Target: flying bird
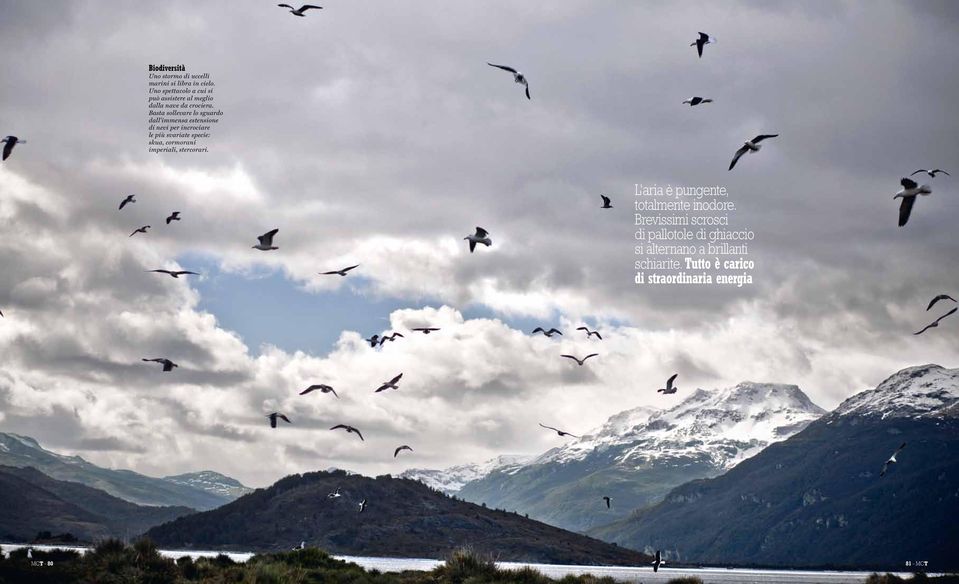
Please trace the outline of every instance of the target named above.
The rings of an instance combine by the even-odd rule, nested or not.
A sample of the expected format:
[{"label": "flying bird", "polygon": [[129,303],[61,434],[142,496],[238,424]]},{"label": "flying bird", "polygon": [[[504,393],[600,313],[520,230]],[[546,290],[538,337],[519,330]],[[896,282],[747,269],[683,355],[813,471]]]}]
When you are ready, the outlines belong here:
[{"label": "flying bird", "polygon": [[130,194],[122,200],[117,210],[122,210],[127,204],[136,203],[135,194]]},{"label": "flying bird", "polygon": [[338,270],[329,271],[325,272],[319,274],[322,275],[333,275],[346,276],[349,271],[354,269],[360,265],[354,265]]},{"label": "flying bird", "polygon": [[959,308],[955,307],[919,331],[912,334],[919,335],[923,333],[930,328],[934,328],[939,326],[939,322],[951,315],[955,313]]},{"label": "flying bird", "polygon": [[603,202],[602,209],[609,209],[613,208],[611,204],[611,200],[608,196],[601,194],[601,198]]},{"label": "flying bird", "polygon": [[327,495],[328,500],[329,499],[333,499],[338,498],[342,496],[340,492],[340,487],[336,487],[336,489],[332,492]]},{"label": "flying bird", "polygon": [[291,550],[292,551],[299,551],[305,549],[305,541],[301,541],[301,542],[298,546],[294,546]]},{"label": "flying bird", "polygon": [[894,452],[886,462],[883,465],[882,469],[879,476],[881,477],[885,475],[890,465],[897,463],[897,455],[906,447],[906,443],[904,441]]},{"label": "flying bird", "polygon": [[402,445],[402,446],[397,447],[394,452],[394,458],[396,458],[399,452],[404,450],[408,450],[412,452],[413,450],[410,446],[406,445]]},{"label": "flying bird", "polygon": [[476,233],[463,238],[469,241],[470,252],[473,253],[477,242],[489,247],[492,242],[488,235],[488,232],[484,229],[480,227],[476,227]]},{"label": "flying bird", "polygon": [[398,332],[394,332],[390,335],[385,335],[379,339],[379,344],[382,345],[387,341],[391,342],[395,341],[397,337],[402,338],[406,338],[403,334]]},{"label": "flying bird", "polygon": [[21,140],[15,136],[7,136],[0,141],[5,143],[3,150],[2,159],[5,161],[11,154],[16,144],[20,143],[25,145],[26,141],[25,140]]},{"label": "flying bird", "polygon": [[531,100],[528,82],[523,74],[512,67],[487,63],[490,66],[504,70],[513,74],[515,83],[523,85],[525,88],[525,93],[527,98]]},{"label": "flying bird", "polygon": [[606,505],[608,509],[611,508],[611,502],[612,498],[608,496],[603,496],[602,498],[605,502]]},{"label": "flying bird", "polygon": [[678,373],[674,374],[667,380],[666,387],[658,389],[657,392],[661,392],[665,395],[670,394],[675,394],[679,388],[673,385],[674,380],[678,377]]},{"label": "flying bird", "polygon": [[589,338],[594,335],[602,341],[602,337],[599,331],[590,331],[587,327],[583,326],[580,327],[577,327],[576,331],[577,330],[581,330],[586,332],[587,334],[587,338]]},{"label": "flying bird", "polygon": [[257,237],[259,243],[251,248],[263,251],[275,250],[279,248],[273,245],[273,239],[279,230],[277,228]]},{"label": "flying bird", "polygon": [[699,37],[689,46],[696,46],[698,53],[700,59],[703,53],[704,46],[707,44],[711,44],[716,43],[716,38],[709,35],[703,32],[699,32]]},{"label": "flying bird", "polygon": [[3,317],[3,314],[1,310],[0,313],[0,317]]},{"label": "flying bird", "polygon": [[358,505],[358,512],[361,513],[364,511],[367,505],[367,499],[363,499]]},{"label": "flying bird", "polygon": [[177,279],[182,275],[200,275],[198,273],[186,270],[181,270],[173,271],[162,269],[156,269],[152,270],[148,270],[148,272],[159,273],[167,274],[176,279]]},{"label": "flying bird", "polygon": [[153,358],[149,359],[145,358],[140,359],[145,362],[153,362],[157,363],[162,364],[162,371],[167,372],[171,371],[179,365],[167,358]]},{"label": "flying bird", "polygon": [[714,99],[695,96],[687,99],[682,102],[684,104],[689,104],[691,107],[694,106],[706,103],[712,103]]},{"label": "flying bird", "polygon": [[365,340],[369,343],[371,347],[376,347],[380,339],[378,334],[373,334],[370,338],[366,339]]},{"label": "flying bird", "polygon": [[544,336],[548,337],[552,337],[554,334],[558,334],[562,336],[562,332],[555,328],[550,328],[549,330],[545,330],[540,327],[536,327],[530,334],[535,334],[541,332]]},{"label": "flying bird", "polygon": [[661,565],[666,563],[666,561],[662,559],[661,551],[657,550],[655,553],[655,557],[652,563],[653,568],[654,572],[658,572],[658,570]]},{"label": "flying bird", "polygon": [[314,384],[299,393],[299,395],[305,395],[318,390],[324,393],[331,393],[338,398],[338,396],[333,387],[323,384]]},{"label": "flying bird", "polygon": [[930,170],[924,169],[918,169],[909,176],[913,176],[916,174],[921,173],[925,173],[931,178],[935,178],[936,174],[942,173],[948,176],[952,176],[946,171],[938,168]]},{"label": "flying bird", "polygon": [[291,423],[287,416],[278,412],[274,412],[266,415],[269,419],[271,428],[277,428],[277,420],[278,418],[288,423]]},{"label": "flying bird", "polygon": [[759,135],[751,140],[745,142],[744,145],[737,150],[729,166],[728,170],[731,171],[741,157],[747,152],[758,152],[761,148],[760,142],[766,139],[777,137],[779,134],[773,134],[771,135]]},{"label": "flying bird", "polygon": [[541,423],[538,424],[545,429],[548,429],[556,432],[560,437],[564,437],[568,436],[576,438],[580,437],[564,431],[563,431],[553,427],[544,425]]},{"label": "flying bird", "polygon": [[322,9],[322,7],[320,6],[306,4],[301,6],[300,8],[295,9],[289,4],[282,3],[277,5],[280,7],[284,7],[289,9],[291,14],[301,17],[306,17],[305,12],[310,9]]},{"label": "flying bird", "polygon": [[598,355],[597,353],[593,353],[588,355],[581,359],[578,358],[572,355],[564,354],[560,356],[571,359],[577,362],[578,366],[583,366],[586,360],[590,358]]},{"label": "flying bird", "polygon": [[168,225],[173,221],[179,221],[181,220],[179,211],[173,211],[165,220],[167,225]]},{"label": "flying bird", "polygon": [[953,298],[946,294],[939,294],[930,301],[927,307],[926,311],[930,310],[936,303],[942,300],[949,300],[953,302],[958,302]]},{"label": "flying bird", "polygon": [[932,193],[930,185],[919,185],[914,181],[903,176],[900,183],[903,188],[893,198],[903,198],[900,205],[898,226],[902,227],[908,222],[912,209],[918,195],[927,196]]},{"label": "flying bird", "polygon": [[403,373],[400,373],[389,381],[382,383],[374,392],[381,392],[390,389],[399,389],[398,384],[399,380],[403,377]]},{"label": "flying bird", "polygon": [[362,440],[360,441],[365,441],[360,431],[356,428],[352,426],[343,424],[339,424],[329,429],[331,430],[344,429],[348,433],[354,433]]},{"label": "flying bird", "polygon": [[147,234],[147,230],[151,228],[151,226],[149,225],[145,225],[135,230],[131,233],[129,237],[132,237],[138,233],[140,233]]},{"label": "flying bird", "polygon": [[418,332],[422,332],[425,336],[433,332],[441,330],[440,328],[436,327],[417,327],[410,330]]}]

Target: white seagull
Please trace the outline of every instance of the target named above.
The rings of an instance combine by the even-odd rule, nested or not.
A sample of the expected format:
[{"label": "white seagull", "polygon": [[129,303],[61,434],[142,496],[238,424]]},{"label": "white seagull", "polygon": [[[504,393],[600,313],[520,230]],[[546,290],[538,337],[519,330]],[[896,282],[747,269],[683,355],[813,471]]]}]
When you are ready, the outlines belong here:
[{"label": "white seagull", "polygon": [[118,208],[120,210],[121,210],[128,204],[137,202],[136,201],[135,196],[134,194],[130,194],[122,200]]},{"label": "white seagull", "polygon": [[758,152],[761,148],[760,142],[766,139],[777,137],[779,134],[773,134],[771,135],[759,135],[751,140],[745,142],[743,146],[738,149],[731,162],[728,169],[731,171],[741,157],[747,152]]},{"label": "white seagull", "polygon": [[529,89],[528,81],[522,73],[511,67],[502,65],[493,64],[488,62],[487,65],[507,71],[513,74],[515,83],[523,85],[525,89],[526,98],[531,99]]},{"label": "white seagull", "polygon": [[705,103],[712,103],[714,99],[695,96],[682,101],[683,104],[689,104],[691,107]]},{"label": "white seagull", "polygon": [[352,426],[343,424],[339,424],[329,429],[331,430],[344,429],[348,433],[355,433],[362,440],[360,441],[365,441],[360,431],[356,428]]},{"label": "white seagull", "polygon": [[914,176],[916,174],[921,173],[925,173],[931,178],[935,178],[936,174],[942,173],[948,176],[952,176],[948,172],[942,169],[936,168],[931,170],[923,169],[919,169],[913,172],[910,176]]},{"label": "white seagull", "polygon": [[678,373],[674,374],[667,380],[666,387],[658,389],[657,392],[661,392],[665,395],[670,394],[675,394],[679,388],[673,385],[674,382],[678,375]]},{"label": "white seagull", "polygon": [[364,511],[367,505],[367,499],[363,499],[358,505],[358,512],[361,513]]},{"label": "white seagull", "polygon": [[889,466],[897,463],[897,455],[906,447],[906,443],[904,441],[894,452],[890,457],[884,464],[880,473],[880,477],[884,476],[887,472]]},{"label": "white seagull", "polygon": [[698,54],[701,59],[703,53],[703,49],[706,44],[716,43],[717,39],[703,32],[699,32],[699,37],[689,46],[697,46]]},{"label": "white seagull", "polygon": [[587,328],[589,327],[582,326],[577,328],[576,330],[581,330],[586,332],[587,334],[587,338],[589,338],[594,335],[599,339],[602,340],[602,337],[599,331],[591,331]]},{"label": "white seagull", "polygon": [[662,559],[661,551],[657,550],[655,553],[655,560],[651,563],[655,572],[658,572],[658,570],[661,565],[666,563],[666,561]]},{"label": "white seagull", "polygon": [[476,245],[479,243],[489,247],[492,242],[487,231],[480,227],[476,227],[476,233],[463,238],[469,241],[470,252],[473,253]]},{"label": "white seagull", "polygon": [[403,376],[403,373],[400,373],[389,381],[383,382],[374,392],[381,392],[390,389],[399,389],[398,383]]},{"label": "white seagull", "polygon": [[910,178],[903,177],[900,182],[902,188],[893,198],[903,198],[900,205],[898,226],[903,227],[908,221],[917,196],[927,196],[932,193],[930,185],[919,185]]},{"label": "white seagull", "polygon": [[545,330],[541,327],[537,327],[531,331],[531,334],[541,333],[545,336],[549,338],[556,334],[561,335],[562,337],[563,333],[555,328],[550,328],[549,330]]},{"label": "white seagull", "polygon": [[25,140],[21,140],[14,136],[7,136],[0,141],[5,143],[3,150],[2,159],[5,161],[11,154],[16,144],[20,143],[25,145],[26,141]]},{"label": "white seagull", "polygon": [[310,9],[322,9],[321,6],[307,4],[303,5],[299,8],[295,9],[289,4],[282,3],[277,5],[280,7],[284,7],[289,9],[291,14],[301,17],[305,17],[305,12]]},{"label": "white seagull", "polygon": [[273,245],[273,238],[278,232],[277,228],[257,237],[259,243],[251,248],[263,251],[275,250],[279,248]]},{"label": "white seagull", "polygon": [[334,491],[328,494],[327,497],[329,499],[333,499],[338,498],[342,496],[340,492],[340,487],[337,487]]}]

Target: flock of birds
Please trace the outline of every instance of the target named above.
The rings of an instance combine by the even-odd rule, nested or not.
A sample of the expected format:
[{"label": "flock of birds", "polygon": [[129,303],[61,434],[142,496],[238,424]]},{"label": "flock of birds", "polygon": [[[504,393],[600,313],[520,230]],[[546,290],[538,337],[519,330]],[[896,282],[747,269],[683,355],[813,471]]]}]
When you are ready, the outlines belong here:
[{"label": "flock of birds", "polygon": [[[919,185],[913,178],[903,177],[900,182],[902,188],[893,199],[901,199],[898,226],[906,226],[917,197],[930,195],[933,191],[929,185]],[[760,151],[765,140],[776,138],[780,134],[759,134],[742,145],[735,153],[728,167],[730,172],[743,155]],[[482,227],[476,227],[475,232],[464,237],[472,254],[478,244],[488,247],[492,245],[490,233]],[[512,66],[488,63],[489,66],[511,73],[515,83],[523,86],[527,99],[531,100],[529,81],[524,74]],[[273,243],[279,229],[273,229],[257,237],[258,243],[251,248],[262,251],[271,251],[280,249]],[[394,331],[390,334],[374,334],[365,340],[374,348],[404,337],[403,333]],[[7,161],[16,146],[27,142],[11,135],[3,138],[2,160]],[[689,46],[695,46],[698,56],[702,58],[705,46],[716,42],[716,38],[700,31],[697,38]],[[312,384],[298,394],[306,395],[316,392],[340,397],[334,388],[327,384]],[[305,17],[309,10],[321,10],[321,6],[306,4],[298,8],[284,3],[277,6],[285,8],[294,16]],[[179,365],[166,357],[142,358],[142,361],[160,364],[163,372],[172,372]],[[374,389],[374,393],[397,390],[404,373],[400,373]],[[290,418],[282,412],[274,411],[266,415],[271,428],[277,428],[279,420],[292,425]],[[200,274],[187,270],[152,269],[147,272],[165,274],[177,279],[181,276]],[[349,434],[355,434],[361,441],[365,440],[361,431],[356,427],[342,423],[331,426],[330,431],[342,430]],[[655,390],[664,395],[675,394],[678,389],[674,384],[679,373],[675,373],[666,380],[665,388]],[[885,476],[890,466],[897,463],[897,455],[906,447],[904,442],[885,462],[879,476]],[[919,335],[939,325],[941,321],[959,310],[956,306],[913,335]],[[559,355],[571,360],[581,367],[591,358],[598,357],[599,353],[592,352],[581,358],[570,354]],[[681,102],[692,107],[714,102],[712,98],[693,96]],[[324,275],[348,276],[359,264],[318,273]],[[910,177],[923,173],[934,179],[939,174],[950,175],[947,171],[939,168],[915,170]],[[541,334],[548,338],[563,334],[559,329],[536,327],[530,334]],[[539,422],[540,427],[556,433],[560,437],[580,437],[569,432]],[[587,341],[593,337],[602,340],[601,332],[582,325],[575,330],[585,332]],[[957,302],[950,295],[940,294],[931,300],[926,310],[930,310],[940,301]],[[442,329],[423,325],[409,330],[427,335]],[[119,203],[118,211],[126,207],[137,202],[135,195],[130,194]],[[148,224],[135,229],[129,236],[146,235],[152,227]],[[166,225],[182,220],[179,211],[173,211],[165,220]],[[665,561],[657,549],[652,566],[655,572]],[[392,455],[394,459],[403,451],[413,451],[412,447],[405,444],[395,448]],[[611,200],[607,195],[600,195],[603,209],[613,209]],[[333,501],[343,496],[338,488],[327,496]],[[358,505],[358,512],[363,513],[367,506],[365,497]],[[611,496],[602,496],[606,507],[611,508]],[[306,547],[304,542],[294,550]]]}]

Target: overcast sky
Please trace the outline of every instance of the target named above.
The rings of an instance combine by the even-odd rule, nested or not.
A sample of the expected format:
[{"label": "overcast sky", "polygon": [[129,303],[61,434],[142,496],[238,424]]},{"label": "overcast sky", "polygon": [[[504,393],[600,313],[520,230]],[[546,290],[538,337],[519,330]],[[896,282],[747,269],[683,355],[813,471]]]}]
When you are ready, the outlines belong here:
[{"label": "overcast sky", "polygon": [[[537,421],[583,434],[617,412],[640,405],[672,406],[697,387],[712,389],[745,381],[796,383],[825,409],[907,366],[928,362],[957,366],[959,317],[918,338],[911,334],[940,313],[924,309],[932,295],[958,292],[959,154],[959,5],[943,2],[564,2],[334,1],[300,19],[264,0],[144,3],[6,0],[0,6],[0,131],[25,140],[0,167],[0,430],[32,435],[48,448],[156,476],[210,468],[262,487],[289,473],[336,467],[376,474],[482,460],[501,453],[539,453],[558,443]],[[633,284],[633,184],[725,185],[740,209],[734,220],[756,231],[752,287],[638,287]],[[147,153],[147,66],[184,63],[190,73],[211,73],[222,117],[205,154],[160,155]],[[929,180],[935,192],[918,201],[908,226],[897,228],[899,177],[936,165],[955,173]],[[431,337],[411,335],[376,352],[361,340],[374,333],[429,324],[444,329]],[[758,132],[781,135],[727,173],[733,151]],[[513,64],[528,76],[533,99],[528,102],[507,73],[487,67],[486,61]],[[471,255],[463,239],[478,224],[490,231],[494,244]],[[175,280],[143,270],[175,266],[204,272],[199,279]],[[256,235],[278,227],[277,252],[252,251]],[[570,331],[560,341],[528,336],[537,323]],[[701,29],[718,38],[700,60],[690,45]],[[342,396],[296,394],[310,383],[331,383]],[[166,375],[140,358],[171,357],[181,368]],[[264,413],[287,412],[294,424],[270,431]],[[603,342],[570,333],[584,321],[603,330]],[[680,393],[664,398],[654,390],[676,371]],[[358,425],[368,440],[326,430],[337,422]],[[400,391],[373,394],[376,385],[402,371]],[[349,278],[317,277],[317,272],[361,263]],[[580,369],[559,353],[601,353]],[[693,109],[680,102],[696,94],[716,101]],[[613,197],[614,211],[599,211],[599,193]],[[136,192],[138,203],[117,212],[119,200]],[[391,451],[402,443],[415,449],[394,461]],[[174,209],[184,218],[168,228],[162,219]],[[150,223],[150,234],[129,239],[131,229]]]}]

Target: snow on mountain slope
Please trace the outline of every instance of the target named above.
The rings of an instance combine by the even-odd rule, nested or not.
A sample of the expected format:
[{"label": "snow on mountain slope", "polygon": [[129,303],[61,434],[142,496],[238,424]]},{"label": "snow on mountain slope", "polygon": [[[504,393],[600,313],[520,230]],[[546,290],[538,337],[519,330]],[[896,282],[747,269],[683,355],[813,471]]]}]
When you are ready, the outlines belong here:
[{"label": "snow on mountain slope", "polygon": [[163,479],[176,484],[188,486],[214,494],[235,499],[254,490],[245,486],[238,481],[214,471],[207,470],[166,477]]},{"label": "snow on mountain slope", "polygon": [[933,363],[904,369],[887,378],[874,389],[861,392],[844,401],[831,415],[831,417],[854,415],[878,416],[884,419],[888,417],[906,417],[917,418],[941,415],[959,406],[959,369],[947,369]]},{"label": "snow on mountain slope", "polygon": [[400,477],[419,481],[433,488],[448,494],[455,494],[467,483],[482,478],[494,471],[501,471],[507,473],[513,472],[532,460],[534,456],[514,455],[502,455],[481,463],[476,463],[453,466],[442,470],[428,469],[410,469],[402,473]]}]

